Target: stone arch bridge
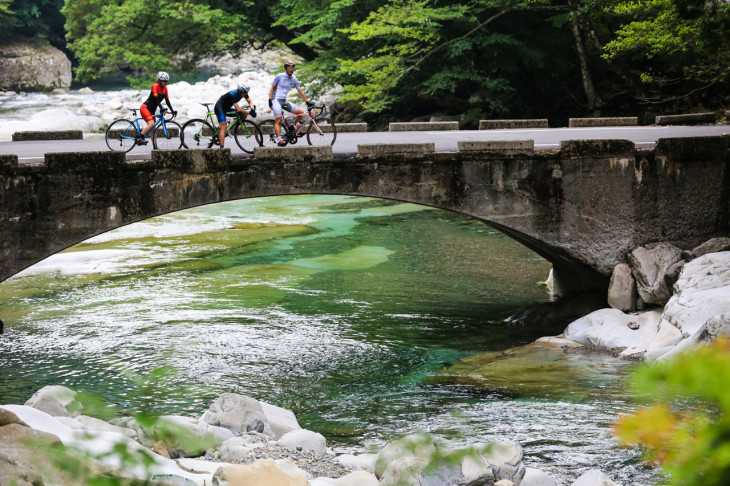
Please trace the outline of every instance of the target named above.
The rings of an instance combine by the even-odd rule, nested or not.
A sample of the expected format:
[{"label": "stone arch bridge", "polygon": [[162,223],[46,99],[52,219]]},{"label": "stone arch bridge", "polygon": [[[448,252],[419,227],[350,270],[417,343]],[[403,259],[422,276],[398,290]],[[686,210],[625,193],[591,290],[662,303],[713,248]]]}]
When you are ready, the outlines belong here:
[{"label": "stone arch bridge", "polygon": [[378,146],[344,158],[332,158],[331,148],[306,147],[281,149],[257,149],[255,158],[232,158],[228,150],[157,151],[146,161],[126,161],[124,154],[105,152],[46,154],[44,164],[18,164],[17,156],[0,156],[0,281],[69,246],[106,231],[150,217],[200,205],[250,197],[298,194],[339,194],[388,198],[456,211],[484,221],[531,248],[553,264],[555,280],[562,292],[591,287],[606,288],[611,271],[635,246],[664,240],[686,249],[713,237],[728,234],[729,185],[728,156],[730,136],[660,139],[653,150],[637,150],[632,142],[621,140],[566,141],[558,151],[534,152],[532,142],[461,142],[457,152],[414,151],[408,146]]}]

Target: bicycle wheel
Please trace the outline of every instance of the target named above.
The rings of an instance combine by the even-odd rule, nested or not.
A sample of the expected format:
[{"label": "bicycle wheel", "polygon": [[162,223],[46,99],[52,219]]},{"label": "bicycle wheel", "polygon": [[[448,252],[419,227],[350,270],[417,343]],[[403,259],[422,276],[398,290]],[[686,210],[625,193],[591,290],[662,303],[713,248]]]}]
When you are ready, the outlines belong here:
[{"label": "bicycle wheel", "polygon": [[213,127],[209,123],[202,119],[193,119],[188,121],[183,125],[181,139],[183,147],[191,149],[196,148],[208,148],[212,146],[213,138],[215,131]]},{"label": "bicycle wheel", "polygon": [[[263,138],[262,142],[264,147],[275,147],[277,146],[275,130],[274,131],[275,119],[268,119],[260,122],[258,125]],[[284,127],[281,128],[284,130]]]},{"label": "bicycle wheel", "polygon": [[257,124],[249,120],[242,120],[234,127],[234,137],[237,144],[244,152],[253,153],[256,146],[263,146],[263,136]]},{"label": "bicycle wheel", "polygon": [[335,142],[337,133],[335,124],[330,118],[324,117],[319,117],[312,121],[307,131],[307,140],[309,145],[322,146],[333,145]]},{"label": "bicycle wheel", "polygon": [[105,136],[107,146],[113,151],[128,152],[135,146],[135,139],[138,134],[139,133],[135,124],[129,120],[123,119],[117,119],[108,126]]},{"label": "bicycle wheel", "polygon": [[163,149],[168,150],[181,148],[182,144],[181,138],[182,128],[177,122],[168,120],[164,122],[168,132],[166,134],[162,124],[154,130],[152,137],[152,141],[154,149]]}]

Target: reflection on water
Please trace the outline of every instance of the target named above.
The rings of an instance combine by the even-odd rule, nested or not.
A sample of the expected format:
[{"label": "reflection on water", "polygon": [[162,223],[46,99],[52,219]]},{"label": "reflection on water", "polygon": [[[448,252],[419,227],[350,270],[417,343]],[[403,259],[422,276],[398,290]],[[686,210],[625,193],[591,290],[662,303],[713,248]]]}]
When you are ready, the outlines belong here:
[{"label": "reflection on water", "polygon": [[[550,264],[482,223],[452,213],[390,201],[339,196],[287,196],[211,205],[153,219],[102,235],[55,256],[0,285],[0,313],[7,330],[0,340],[0,403],[23,403],[37,389],[48,384],[64,384],[74,389],[95,392],[131,410],[150,408],[167,413],[200,415],[217,395],[226,391],[247,394],[293,410],[303,426],[323,433],[337,450],[360,451],[379,446],[400,434],[422,429],[453,445],[495,439],[519,440],[525,447],[527,465],[544,468],[566,485],[586,469],[599,468],[627,484],[651,484],[655,473],[640,468],[635,451],[618,450],[607,428],[629,404],[620,387],[624,371],[614,363],[570,368],[576,379],[552,380],[550,395],[534,391],[566,370],[562,362],[529,387],[509,386],[521,364],[540,368],[544,362],[531,355],[500,361],[499,372],[489,371],[490,357],[534,340],[541,331],[505,325],[504,318],[521,306],[548,298],[542,285]],[[161,383],[143,397],[134,396],[135,378],[165,364],[180,371],[169,383]],[[178,384],[194,387],[193,395],[173,391]]]}]

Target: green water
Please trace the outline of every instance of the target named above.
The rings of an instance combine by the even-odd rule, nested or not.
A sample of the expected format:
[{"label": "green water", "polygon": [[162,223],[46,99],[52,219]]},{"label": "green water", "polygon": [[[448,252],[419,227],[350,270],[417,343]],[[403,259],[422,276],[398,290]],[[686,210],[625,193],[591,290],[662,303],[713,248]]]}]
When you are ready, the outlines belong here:
[{"label": "green water", "polygon": [[[532,342],[546,331],[505,324],[504,319],[520,307],[549,298],[542,282],[550,269],[548,262],[482,223],[457,214],[392,201],[338,196],[287,196],[212,205],[160,217],[107,233],[55,256],[0,285],[0,316],[5,322],[5,334],[0,337],[0,403],[23,403],[40,387],[54,383],[96,393],[130,411],[144,409],[197,416],[222,392],[244,393],[295,411],[302,426],[323,433],[336,451],[368,451],[402,434],[418,430],[430,432],[446,444],[457,445],[493,439],[516,440],[525,447],[525,463],[548,471],[562,484],[569,484],[586,469],[599,468],[625,484],[653,484],[655,473],[638,464],[636,451],[618,449],[608,429],[619,413],[632,405],[623,391],[624,366],[607,358],[587,358],[581,361],[515,355],[502,359],[502,351]],[[146,374],[165,365],[178,372],[142,386]],[[530,388],[521,386],[529,374]]]}]

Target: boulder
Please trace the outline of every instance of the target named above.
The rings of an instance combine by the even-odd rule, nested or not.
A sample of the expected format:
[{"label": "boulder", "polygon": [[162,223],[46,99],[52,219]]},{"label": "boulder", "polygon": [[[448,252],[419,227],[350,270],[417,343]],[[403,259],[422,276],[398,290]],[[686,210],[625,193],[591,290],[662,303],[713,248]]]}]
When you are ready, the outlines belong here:
[{"label": "boulder", "polygon": [[610,307],[625,312],[630,312],[636,309],[637,292],[636,283],[631,268],[628,264],[622,263],[614,267],[609,285],[607,301]]},{"label": "boulder", "polygon": [[323,455],[327,453],[326,439],[321,434],[304,429],[299,429],[284,434],[277,442],[278,445],[292,449],[302,448],[303,450],[307,450],[319,455]]},{"label": "boulder", "polygon": [[532,468],[526,468],[525,474],[521,482],[520,481],[520,486],[557,486],[555,480],[546,473],[538,469]]},{"label": "boulder", "polygon": [[359,454],[359,455],[343,454],[336,456],[335,461],[343,465],[354,469],[367,471],[371,473],[375,473],[375,465],[379,454]]},{"label": "boulder", "polygon": [[230,393],[225,393],[218,398],[203,415],[200,420],[214,426],[222,427],[228,429],[235,435],[241,435],[247,433],[248,426],[251,421],[256,419],[261,420],[264,424],[264,428],[263,433],[271,437],[277,437],[271,428],[261,405],[259,401],[253,398],[242,395]]},{"label": "boulder", "polygon": [[636,282],[638,294],[645,304],[664,305],[672,295],[670,288],[666,286],[665,276],[673,265],[682,259],[682,250],[675,246],[667,243],[657,243],[636,248],[629,255],[629,262]]},{"label": "boulder", "polygon": [[[724,324],[724,315],[730,315],[730,252],[719,252],[706,254],[687,263],[684,267],[674,287],[675,294],[666,304],[662,317],[680,330],[685,337],[693,337],[697,339],[705,334],[705,338],[712,338]],[[711,320],[712,324],[708,325]]]},{"label": "boulder", "polygon": [[[275,461],[271,459],[261,459],[251,464],[241,465],[232,465],[219,468],[213,476],[212,486],[251,486],[255,485],[278,486],[307,486],[308,482],[306,477],[306,473],[287,460],[281,461]],[[278,463],[286,463],[290,463],[286,469],[288,473],[283,470]]]},{"label": "boulder", "polygon": [[586,472],[577,479],[571,486],[619,486],[618,484],[610,480],[604,473],[599,470],[594,469]]},{"label": "boulder", "polygon": [[708,253],[722,252],[730,250],[730,237],[716,237],[718,238],[713,238],[702,244],[692,249],[692,255],[696,258],[704,255]]},{"label": "boulder", "polygon": [[76,400],[76,392],[63,386],[56,385],[46,386],[36,392],[25,404],[26,405],[42,411],[54,417],[58,416],[63,417],[75,417],[81,414],[83,407],[81,403]]},{"label": "boulder", "polygon": [[657,310],[646,311],[632,315],[627,314],[615,309],[601,309],[571,323],[564,331],[564,338],[577,342],[594,349],[606,351],[613,350],[623,350],[635,344],[642,334],[649,327],[656,332],[661,318],[661,312]]},{"label": "boulder", "polygon": [[[380,452],[375,464],[375,475],[379,478],[381,478],[391,463],[401,458],[408,457],[415,457],[423,459],[427,462],[436,452],[435,446],[431,438],[423,435],[412,434],[392,442],[385,446]],[[403,465],[402,467],[410,468],[411,464],[407,466]]]},{"label": "boulder", "polygon": [[275,436],[280,437],[288,432],[301,429],[296,417],[292,411],[279,407],[262,401],[258,401],[266,418],[266,421],[269,425]]},{"label": "boulder", "polygon": [[50,91],[56,88],[68,89],[71,85],[72,77],[71,62],[63,52],[56,48],[38,41],[26,39],[0,44],[0,90],[33,91]]},{"label": "boulder", "polygon": [[317,478],[309,482],[310,486],[379,486],[380,483],[374,475],[365,471],[356,471],[336,479],[326,478]]},{"label": "boulder", "polygon": [[139,442],[147,447],[155,447],[166,450],[170,458],[189,457],[196,457],[204,454],[206,450],[220,446],[224,441],[233,437],[233,433],[229,430],[221,427],[212,426],[206,423],[201,423],[192,418],[177,416],[162,416],[151,426],[143,426],[135,420],[129,421],[126,426],[136,431],[139,436]]},{"label": "boulder", "polygon": [[422,486],[419,477],[422,470],[428,463],[428,460],[420,457],[410,456],[405,456],[396,458],[388,464],[386,469],[380,474],[380,486]]},{"label": "boulder", "polygon": [[[21,424],[19,419],[16,423],[9,423],[0,427],[0,484],[5,485],[29,486],[47,484],[61,484],[71,486],[82,486],[86,483],[83,478],[75,478],[53,467],[46,454],[36,445],[30,445],[34,442],[43,442],[55,447],[61,447],[60,439],[52,434],[46,432],[34,430]],[[15,414],[6,410],[2,415],[8,417]]]}]

